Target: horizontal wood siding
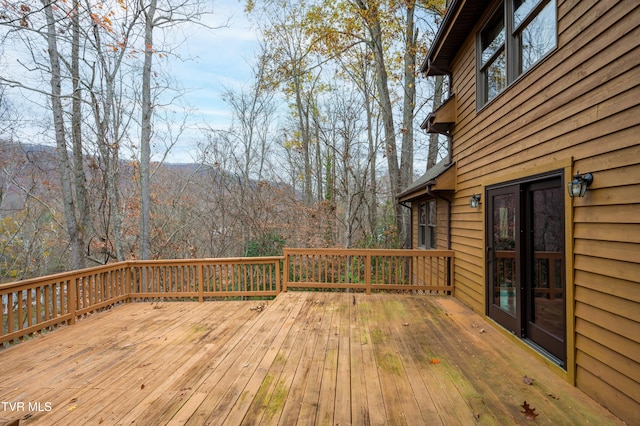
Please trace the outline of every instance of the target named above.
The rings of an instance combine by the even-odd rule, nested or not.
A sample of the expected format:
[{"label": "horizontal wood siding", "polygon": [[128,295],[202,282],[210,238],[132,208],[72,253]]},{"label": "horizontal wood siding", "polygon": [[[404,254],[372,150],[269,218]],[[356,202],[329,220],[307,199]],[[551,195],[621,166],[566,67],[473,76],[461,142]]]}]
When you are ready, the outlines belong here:
[{"label": "horizontal wood siding", "polygon": [[[452,202],[451,248],[455,251],[455,295],[477,312],[485,313],[484,234],[484,198],[479,209],[469,208],[469,197],[474,193],[484,193],[485,186],[557,169],[566,169],[565,179],[571,179],[571,172],[592,172],[595,180],[584,198],[568,199],[568,218],[573,218],[573,239],[567,242],[567,261],[574,266],[567,283],[575,285],[575,333],[568,341],[575,340],[575,379],[577,385],[631,424],[640,417],[640,208],[640,33],[640,3],[636,1],[558,0],[558,48],[480,111],[476,111],[475,74],[475,34],[481,22],[463,46],[453,65],[452,91],[457,99],[457,122],[453,130],[453,159],[457,165],[457,191]],[[574,309],[570,299],[568,309]]]}]

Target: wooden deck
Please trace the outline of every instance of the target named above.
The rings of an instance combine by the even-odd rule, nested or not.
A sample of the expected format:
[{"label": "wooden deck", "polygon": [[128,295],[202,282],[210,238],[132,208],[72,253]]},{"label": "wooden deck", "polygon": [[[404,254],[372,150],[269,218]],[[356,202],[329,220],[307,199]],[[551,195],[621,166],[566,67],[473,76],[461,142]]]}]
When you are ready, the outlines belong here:
[{"label": "wooden deck", "polygon": [[[560,378],[539,360],[451,297],[377,294],[284,292],[260,310],[260,301],[130,303],[93,316],[72,325],[0,352],[0,426],[21,419],[20,424],[73,425],[256,424],[351,424],[358,425],[375,424],[510,424],[530,422],[520,408],[525,401],[536,410],[536,424],[621,424],[614,416]],[[524,375],[534,380],[532,385],[525,384]]]}]

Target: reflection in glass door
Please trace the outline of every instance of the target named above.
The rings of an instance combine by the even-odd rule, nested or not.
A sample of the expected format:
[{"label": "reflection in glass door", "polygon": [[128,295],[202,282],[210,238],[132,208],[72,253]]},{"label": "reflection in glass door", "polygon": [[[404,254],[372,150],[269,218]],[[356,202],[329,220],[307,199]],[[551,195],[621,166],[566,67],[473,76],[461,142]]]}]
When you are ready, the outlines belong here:
[{"label": "reflection in glass door", "polygon": [[564,194],[561,176],[556,175],[535,180],[519,182],[487,190],[486,230],[487,254],[487,310],[490,317],[516,335],[530,342],[562,365],[566,358],[565,329],[564,228]]},{"label": "reflection in glass door", "polygon": [[515,334],[518,321],[516,320],[520,312],[519,305],[519,290],[520,284],[518,268],[516,264],[517,240],[517,231],[519,227],[517,223],[517,188],[510,187],[488,191],[488,199],[491,212],[489,216],[487,255],[490,285],[490,298],[489,315]]},{"label": "reflection in glass door", "polygon": [[561,360],[565,360],[565,321],[564,242],[563,189],[559,178],[529,185],[527,189],[527,218],[528,240],[526,244],[528,257],[526,279],[527,304],[525,325],[527,337]]}]

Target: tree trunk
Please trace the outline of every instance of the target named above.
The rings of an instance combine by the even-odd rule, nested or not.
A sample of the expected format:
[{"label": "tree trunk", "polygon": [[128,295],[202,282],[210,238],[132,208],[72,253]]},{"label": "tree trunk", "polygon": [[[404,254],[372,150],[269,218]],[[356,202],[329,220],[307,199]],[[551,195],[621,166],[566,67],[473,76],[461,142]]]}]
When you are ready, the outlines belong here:
[{"label": "tree trunk", "polygon": [[85,267],[84,244],[84,238],[77,221],[73,188],[73,170],[68,153],[66,143],[66,136],[64,122],[64,112],[61,99],[62,83],[60,60],[57,44],[57,34],[56,23],[52,8],[54,3],[50,0],[42,0],[47,24],[47,32],[48,52],[51,69],[51,94],[50,94],[55,132],[56,148],[58,160],[57,166],[61,181],[65,220],[70,240],[72,255],[72,269],[81,269]]},{"label": "tree trunk", "polygon": [[374,119],[371,102],[371,93],[366,74],[366,68],[363,64],[361,76],[362,80],[362,88],[364,104],[366,114],[369,170],[369,185],[367,189],[368,220],[369,232],[373,240],[377,241],[378,226],[377,207],[378,200],[377,197],[377,158],[378,154],[377,149],[377,140],[374,134]]},{"label": "tree trunk", "polygon": [[[405,32],[404,74],[404,91],[403,114],[402,141],[400,171],[400,190],[407,187],[413,181],[413,160],[414,128],[413,124],[416,92],[415,85],[416,55],[416,42],[417,34],[415,31],[414,15],[415,1],[408,1],[406,13]],[[403,226],[399,235],[403,248],[409,248],[411,245],[411,219],[408,209],[402,210],[402,220]]]},{"label": "tree trunk", "polygon": [[141,199],[140,228],[140,259],[150,259],[150,155],[151,126],[152,112],[151,89],[151,78],[153,54],[153,38],[154,20],[157,4],[157,0],[151,0],[145,14],[145,49],[142,80],[142,107],[140,153],[140,182],[141,190],[140,195]]},{"label": "tree trunk", "polygon": [[[83,248],[88,235],[91,233],[91,215],[86,184],[86,176],[84,167],[82,133],[82,126],[83,120],[79,65],[80,59],[80,25],[78,13],[72,15],[72,51],[71,66],[73,90],[72,105],[72,113],[71,117],[74,167],[74,179],[76,199],[76,214],[79,231],[79,238],[82,240]],[[74,1],[74,9],[79,10],[79,1]]]},{"label": "tree trunk", "polygon": [[[375,69],[375,76],[381,111],[382,120],[384,128],[385,154],[387,160],[390,185],[391,192],[390,197],[394,207],[394,218],[398,232],[402,230],[403,225],[401,208],[400,204],[396,202],[396,197],[400,192],[401,186],[394,123],[392,107],[388,85],[388,76],[385,64],[384,57],[381,26],[380,22],[377,18],[377,13],[371,14],[376,17],[373,21],[368,23],[368,27],[371,38],[371,47],[374,55]],[[358,2],[362,8],[366,10],[366,6],[359,0]]]}]

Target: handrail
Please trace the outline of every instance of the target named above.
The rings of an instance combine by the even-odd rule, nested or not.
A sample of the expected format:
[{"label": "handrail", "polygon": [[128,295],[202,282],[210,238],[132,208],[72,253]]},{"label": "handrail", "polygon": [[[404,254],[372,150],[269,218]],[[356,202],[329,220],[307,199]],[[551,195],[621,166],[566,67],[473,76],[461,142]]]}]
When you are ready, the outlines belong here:
[{"label": "handrail", "polygon": [[123,303],[140,301],[207,300],[273,298],[282,291],[295,288],[322,290],[349,290],[370,292],[383,290],[422,291],[450,294],[453,290],[453,251],[411,250],[312,249],[285,249],[284,256],[240,258],[153,260],[131,260],[0,285],[0,347],[65,324],[73,324],[81,318]]}]

